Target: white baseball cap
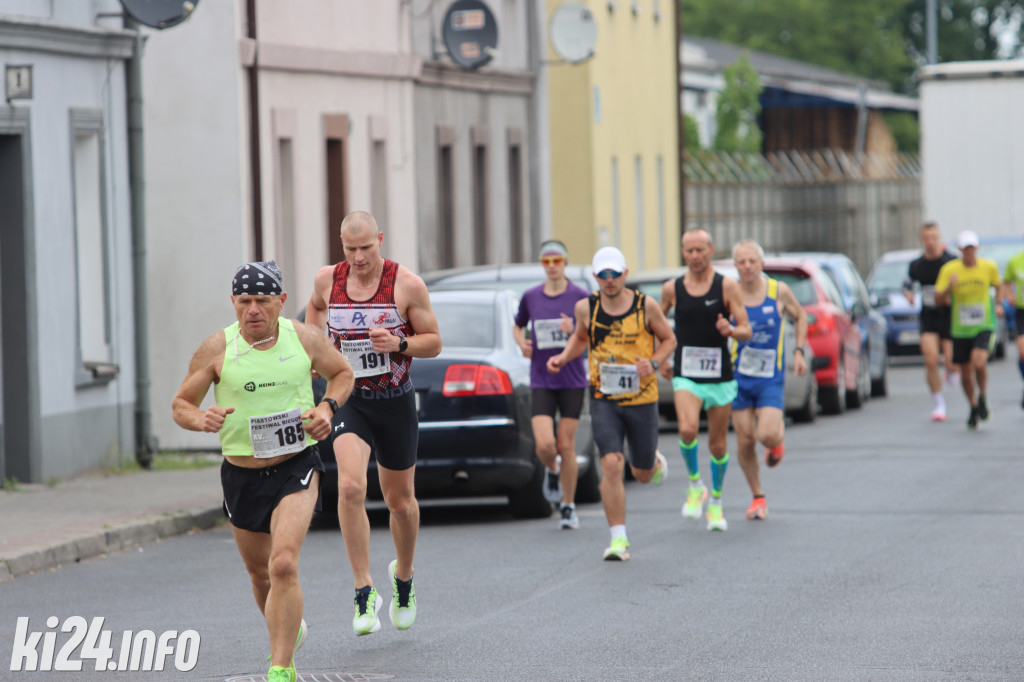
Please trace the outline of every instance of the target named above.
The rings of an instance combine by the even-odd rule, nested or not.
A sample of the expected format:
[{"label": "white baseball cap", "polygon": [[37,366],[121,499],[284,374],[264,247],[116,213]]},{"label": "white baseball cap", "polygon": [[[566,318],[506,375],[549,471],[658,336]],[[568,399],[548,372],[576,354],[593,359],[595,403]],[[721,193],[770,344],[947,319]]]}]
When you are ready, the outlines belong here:
[{"label": "white baseball cap", "polygon": [[959,233],[957,240],[957,245],[959,249],[963,249],[967,247],[979,247],[979,239],[977,234],[974,231],[966,230]]},{"label": "white baseball cap", "polygon": [[600,249],[595,253],[592,264],[593,273],[596,275],[605,270],[611,270],[621,273],[626,270],[626,266],[625,257],[619,249],[611,246],[607,246]]}]

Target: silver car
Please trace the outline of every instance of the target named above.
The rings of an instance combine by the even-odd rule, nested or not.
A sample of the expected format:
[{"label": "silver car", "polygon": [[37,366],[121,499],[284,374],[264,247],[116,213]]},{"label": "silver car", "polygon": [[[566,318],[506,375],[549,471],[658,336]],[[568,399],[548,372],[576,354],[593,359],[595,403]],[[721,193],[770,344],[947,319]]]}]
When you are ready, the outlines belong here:
[{"label": "silver car", "polygon": [[[784,411],[796,422],[810,422],[816,419],[818,407],[818,385],[813,371],[814,363],[814,356],[809,344],[805,344],[805,355],[808,371],[799,376],[793,373],[793,352],[787,353],[784,395]],[[663,283],[686,273],[685,267],[668,269],[648,270],[629,274],[626,284],[656,300],[660,300]],[[675,423],[676,419],[671,382],[659,374],[659,411],[663,421]],[[738,273],[733,264],[719,261],[712,264],[715,270],[738,281]],[[791,350],[795,346],[795,325],[791,323],[785,326],[785,346]],[[669,311],[668,316],[670,324],[674,325],[674,311]]]}]

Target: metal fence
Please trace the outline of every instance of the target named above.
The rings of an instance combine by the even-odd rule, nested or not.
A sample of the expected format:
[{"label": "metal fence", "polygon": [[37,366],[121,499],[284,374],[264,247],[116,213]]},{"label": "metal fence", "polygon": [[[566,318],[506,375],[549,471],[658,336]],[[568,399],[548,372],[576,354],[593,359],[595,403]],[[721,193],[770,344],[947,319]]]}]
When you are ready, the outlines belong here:
[{"label": "metal fence", "polygon": [[922,220],[921,197],[921,164],[918,155],[903,154],[855,156],[836,149],[810,152],[793,151],[757,154],[699,151],[685,156],[687,228],[701,227],[710,231],[720,256],[728,256],[734,243],[746,238],[754,238],[769,252],[812,250],[847,253],[865,276],[879,256],[886,251],[917,246],[917,231]]}]

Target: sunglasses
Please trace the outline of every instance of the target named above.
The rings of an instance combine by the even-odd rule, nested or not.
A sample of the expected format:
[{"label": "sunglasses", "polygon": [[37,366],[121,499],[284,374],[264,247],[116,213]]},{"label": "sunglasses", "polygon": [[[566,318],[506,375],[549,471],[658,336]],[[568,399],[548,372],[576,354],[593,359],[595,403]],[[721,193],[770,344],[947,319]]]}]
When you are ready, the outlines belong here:
[{"label": "sunglasses", "polygon": [[606,269],[596,274],[596,278],[603,280],[610,280],[615,279],[622,276],[623,272],[612,270],[614,269]]},{"label": "sunglasses", "polygon": [[543,265],[559,265],[565,262],[565,257],[557,256],[559,257],[542,257],[540,260]]}]

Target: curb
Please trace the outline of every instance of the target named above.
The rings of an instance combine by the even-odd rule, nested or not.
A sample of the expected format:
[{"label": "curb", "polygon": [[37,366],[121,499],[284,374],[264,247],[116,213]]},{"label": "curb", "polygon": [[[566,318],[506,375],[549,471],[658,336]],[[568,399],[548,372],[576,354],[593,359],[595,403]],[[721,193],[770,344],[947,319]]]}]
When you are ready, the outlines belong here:
[{"label": "curb", "polygon": [[160,539],[211,528],[224,518],[222,506],[209,508],[203,507],[130,523],[94,534],[80,537],[48,546],[29,548],[16,555],[0,559],[0,582],[41,571],[154,542]]}]

